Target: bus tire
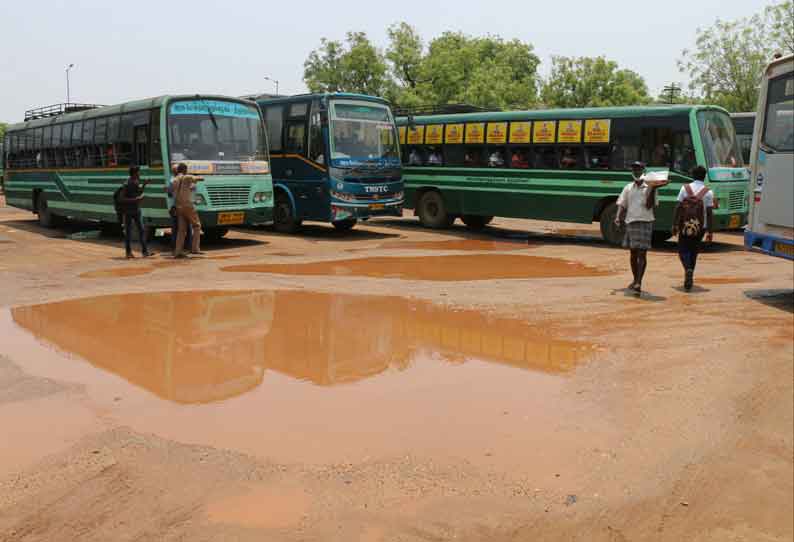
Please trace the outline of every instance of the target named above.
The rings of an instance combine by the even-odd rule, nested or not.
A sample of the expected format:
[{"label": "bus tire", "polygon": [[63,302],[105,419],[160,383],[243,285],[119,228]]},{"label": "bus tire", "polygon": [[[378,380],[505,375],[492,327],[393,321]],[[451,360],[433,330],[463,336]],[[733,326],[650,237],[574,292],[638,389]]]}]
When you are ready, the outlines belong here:
[{"label": "bus tire", "polygon": [[281,233],[294,233],[301,227],[301,221],[295,217],[295,213],[290,200],[286,193],[282,191],[277,191],[275,199],[274,212],[274,226],[275,230]]},{"label": "bus tire", "polygon": [[606,207],[601,214],[600,219],[600,227],[602,236],[604,240],[613,245],[619,245],[622,243],[626,229],[615,224],[615,220],[618,212],[618,207],[616,202],[612,202],[606,206]]},{"label": "bus tire", "polygon": [[228,234],[229,228],[223,227],[213,227],[205,230],[203,236],[206,240],[211,242],[218,241]]},{"label": "bus tire", "polygon": [[484,229],[493,219],[493,216],[469,215],[463,215],[461,219],[466,226],[470,229],[475,231]]},{"label": "bus tire", "polygon": [[57,224],[57,218],[52,212],[48,205],[46,196],[43,192],[38,194],[36,201],[36,206],[39,225],[46,228],[54,228]]},{"label": "bus tire", "polygon": [[420,198],[417,205],[417,211],[421,224],[425,227],[436,229],[447,228],[451,226],[456,217],[447,213],[443,199],[440,193],[434,190],[424,192]]},{"label": "bus tire", "polygon": [[344,232],[350,231],[356,225],[357,221],[354,217],[350,219],[348,219],[337,221],[332,222],[332,224],[337,231]]},{"label": "bus tire", "polygon": [[654,230],[652,233],[652,245],[659,245],[667,241],[673,237],[672,232],[668,231],[658,230]]}]

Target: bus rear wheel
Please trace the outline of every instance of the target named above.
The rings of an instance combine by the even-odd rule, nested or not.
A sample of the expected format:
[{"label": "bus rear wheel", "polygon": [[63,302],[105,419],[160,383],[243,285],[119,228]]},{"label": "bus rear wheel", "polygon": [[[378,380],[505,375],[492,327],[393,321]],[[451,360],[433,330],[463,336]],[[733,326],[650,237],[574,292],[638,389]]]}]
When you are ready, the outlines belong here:
[{"label": "bus rear wheel", "polygon": [[350,219],[348,219],[337,221],[332,222],[332,224],[336,230],[341,232],[345,232],[349,231],[356,225],[357,221],[354,217]]},{"label": "bus rear wheel", "polygon": [[436,191],[428,191],[423,194],[418,202],[417,211],[421,224],[426,227],[435,229],[448,228],[454,222],[455,217],[447,213],[443,199],[440,193]]},{"label": "bus rear wheel", "polygon": [[274,214],[274,227],[278,232],[285,233],[295,233],[300,227],[301,221],[296,218],[295,213],[290,200],[286,193],[279,191],[275,197]]},{"label": "bus rear wheel", "polygon": [[48,205],[47,199],[45,193],[40,193],[37,198],[36,205],[38,216],[38,221],[41,226],[47,228],[54,228],[57,224],[57,218],[52,212]]},{"label": "bus rear wheel", "polygon": [[601,214],[600,221],[600,227],[602,236],[604,240],[613,245],[620,245],[623,240],[625,232],[624,228],[614,223],[618,213],[618,207],[616,202],[611,202],[604,210]]},{"label": "bus rear wheel", "polygon": [[468,228],[472,230],[480,230],[484,228],[493,220],[493,216],[469,215],[463,215],[461,219]]}]

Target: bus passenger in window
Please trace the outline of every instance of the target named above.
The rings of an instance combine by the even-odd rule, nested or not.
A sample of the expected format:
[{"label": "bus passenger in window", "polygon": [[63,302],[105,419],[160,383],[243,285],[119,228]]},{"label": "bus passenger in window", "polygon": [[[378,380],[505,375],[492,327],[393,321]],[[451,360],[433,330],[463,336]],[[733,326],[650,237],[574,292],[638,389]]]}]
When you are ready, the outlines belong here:
[{"label": "bus passenger in window", "polygon": [[477,166],[478,164],[475,153],[471,150],[467,150],[464,155],[464,166],[473,167]]},{"label": "bus passenger in window", "polygon": [[416,148],[411,148],[410,153],[409,151],[408,165],[420,166],[423,165],[423,160],[421,155]]},{"label": "bus passenger in window", "polygon": [[430,153],[428,159],[428,165],[433,166],[439,166],[443,165],[443,160],[441,155],[439,151],[435,148],[431,146]]},{"label": "bus passenger in window", "polygon": [[567,169],[573,169],[577,167],[577,160],[575,155],[573,151],[569,146],[563,149],[560,160],[560,168]]},{"label": "bus passenger in window", "polygon": [[496,149],[490,154],[488,163],[489,167],[497,168],[504,167],[505,163],[503,154],[501,150]]},{"label": "bus passenger in window", "polygon": [[513,151],[511,158],[511,168],[528,168],[529,166],[527,158],[525,151],[517,149]]}]

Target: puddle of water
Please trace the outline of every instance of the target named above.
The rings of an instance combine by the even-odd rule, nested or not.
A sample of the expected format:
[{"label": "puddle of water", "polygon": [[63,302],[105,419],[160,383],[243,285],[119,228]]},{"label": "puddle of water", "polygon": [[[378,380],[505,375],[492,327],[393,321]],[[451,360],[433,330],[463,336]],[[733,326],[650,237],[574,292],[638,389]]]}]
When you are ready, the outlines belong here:
[{"label": "puddle of water", "polygon": [[528,243],[522,243],[484,240],[463,239],[459,240],[431,241],[397,241],[378,245],[377,249],[410,249],[433,250],[478,251],[506,251],[523,250],[528,248]]},{"label": "puddle of water", "polygon": [[[550,441],[563,439],[561,431],[573,418],[588,424],[597,435],[609,417],[564,392],[567,373],[594,353],[591,344],[553,338],[546,326],[470,310],[456,310],[405,298],[340,295],[306,292],[210,291],[112,295],[15,308],[0,318],[0,332],[8,339],[0,349],[30,373],[82,384],[98,410],[107,411],[116,422],[178,441],[226,448],[277,461],[333,462],[359,460],[379,454],[440,453],[511,463],[513,468],[530,465],[540,442],[550,451]],[[50,423],[59,424],[56,410]],[[14,422],[25,426],[24,416]],[[552,453],[545,460],[559,459]]]},{"label": "puddle of water", "polygon": [[760,282],[761,278],[747,277],[696,277],[695,282],[705,284],[734,284],[755,283]]},{"label": "puddle of water", "polygon": [[293,264],[254,264],[222,267],[221,271],[234,272],[252,272],[294,275],[334,275],[440,281],[467,281],[472,280],[602,276],[610,273],[576,262],[547,257],[494,254],[490,255],[458,255],[415,257],[378,257]]},{"label": "puddle of water", "polygon": [[208,505],[206,511],[209,521],[215,523],[233,524],[251,528],[278,529],[287,528],[298,524],[309,509],[310,500],[307,494],[298,488],[280,487],[261,487],[249,491],[245,494],[237,495],[213,502]]},{"label": "puddle of water", "polygon": [[136,276],[148,274],[155,270],[152,265],[151,267],[130,267],[100,270],[91,271],[82,273],[77,277],[82,278],[92,279],[99,278],[115,278]]}]

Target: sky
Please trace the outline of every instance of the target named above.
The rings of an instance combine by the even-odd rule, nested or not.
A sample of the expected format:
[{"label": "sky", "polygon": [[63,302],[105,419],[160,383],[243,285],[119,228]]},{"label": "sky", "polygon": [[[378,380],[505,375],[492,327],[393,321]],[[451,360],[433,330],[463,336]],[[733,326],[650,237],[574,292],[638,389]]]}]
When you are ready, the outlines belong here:
[{"label": "sky", "polygon": [[644,77],[654,97],[669,82],[687,83],[675,64],[683,48],[694,45],[698,28],[709,28],[717,19],[730,20],[752,15],[770,4],[770,0],[668,0],[662,3],[637,0],[590,1],[400,0],[396,2],[304,0],[296,4],[261,0],[226,0],[222,2],[169,0],[139,0],[125,3],[87,0],[0,0],[0,34],[4,51],[0,58],[0,122],[18,122],[26,109],[66,101],[66,65],[75,64],[70,72],[71,102],[108,104],[172,93],[216,93],[236,96],[275,90],[275,84],[264,77],[278,80],[280,94],[304,92],[303,62],[323,37],[341,41],[347,31],[365,31],[376,46],[387,47],[386,28],[403,20],[416,28],[426,43],[445,31],[461,31],[470,35],[495,35],[532,44],[541,61],[540,74],[548,74],[552,55],[606,57]]}]

